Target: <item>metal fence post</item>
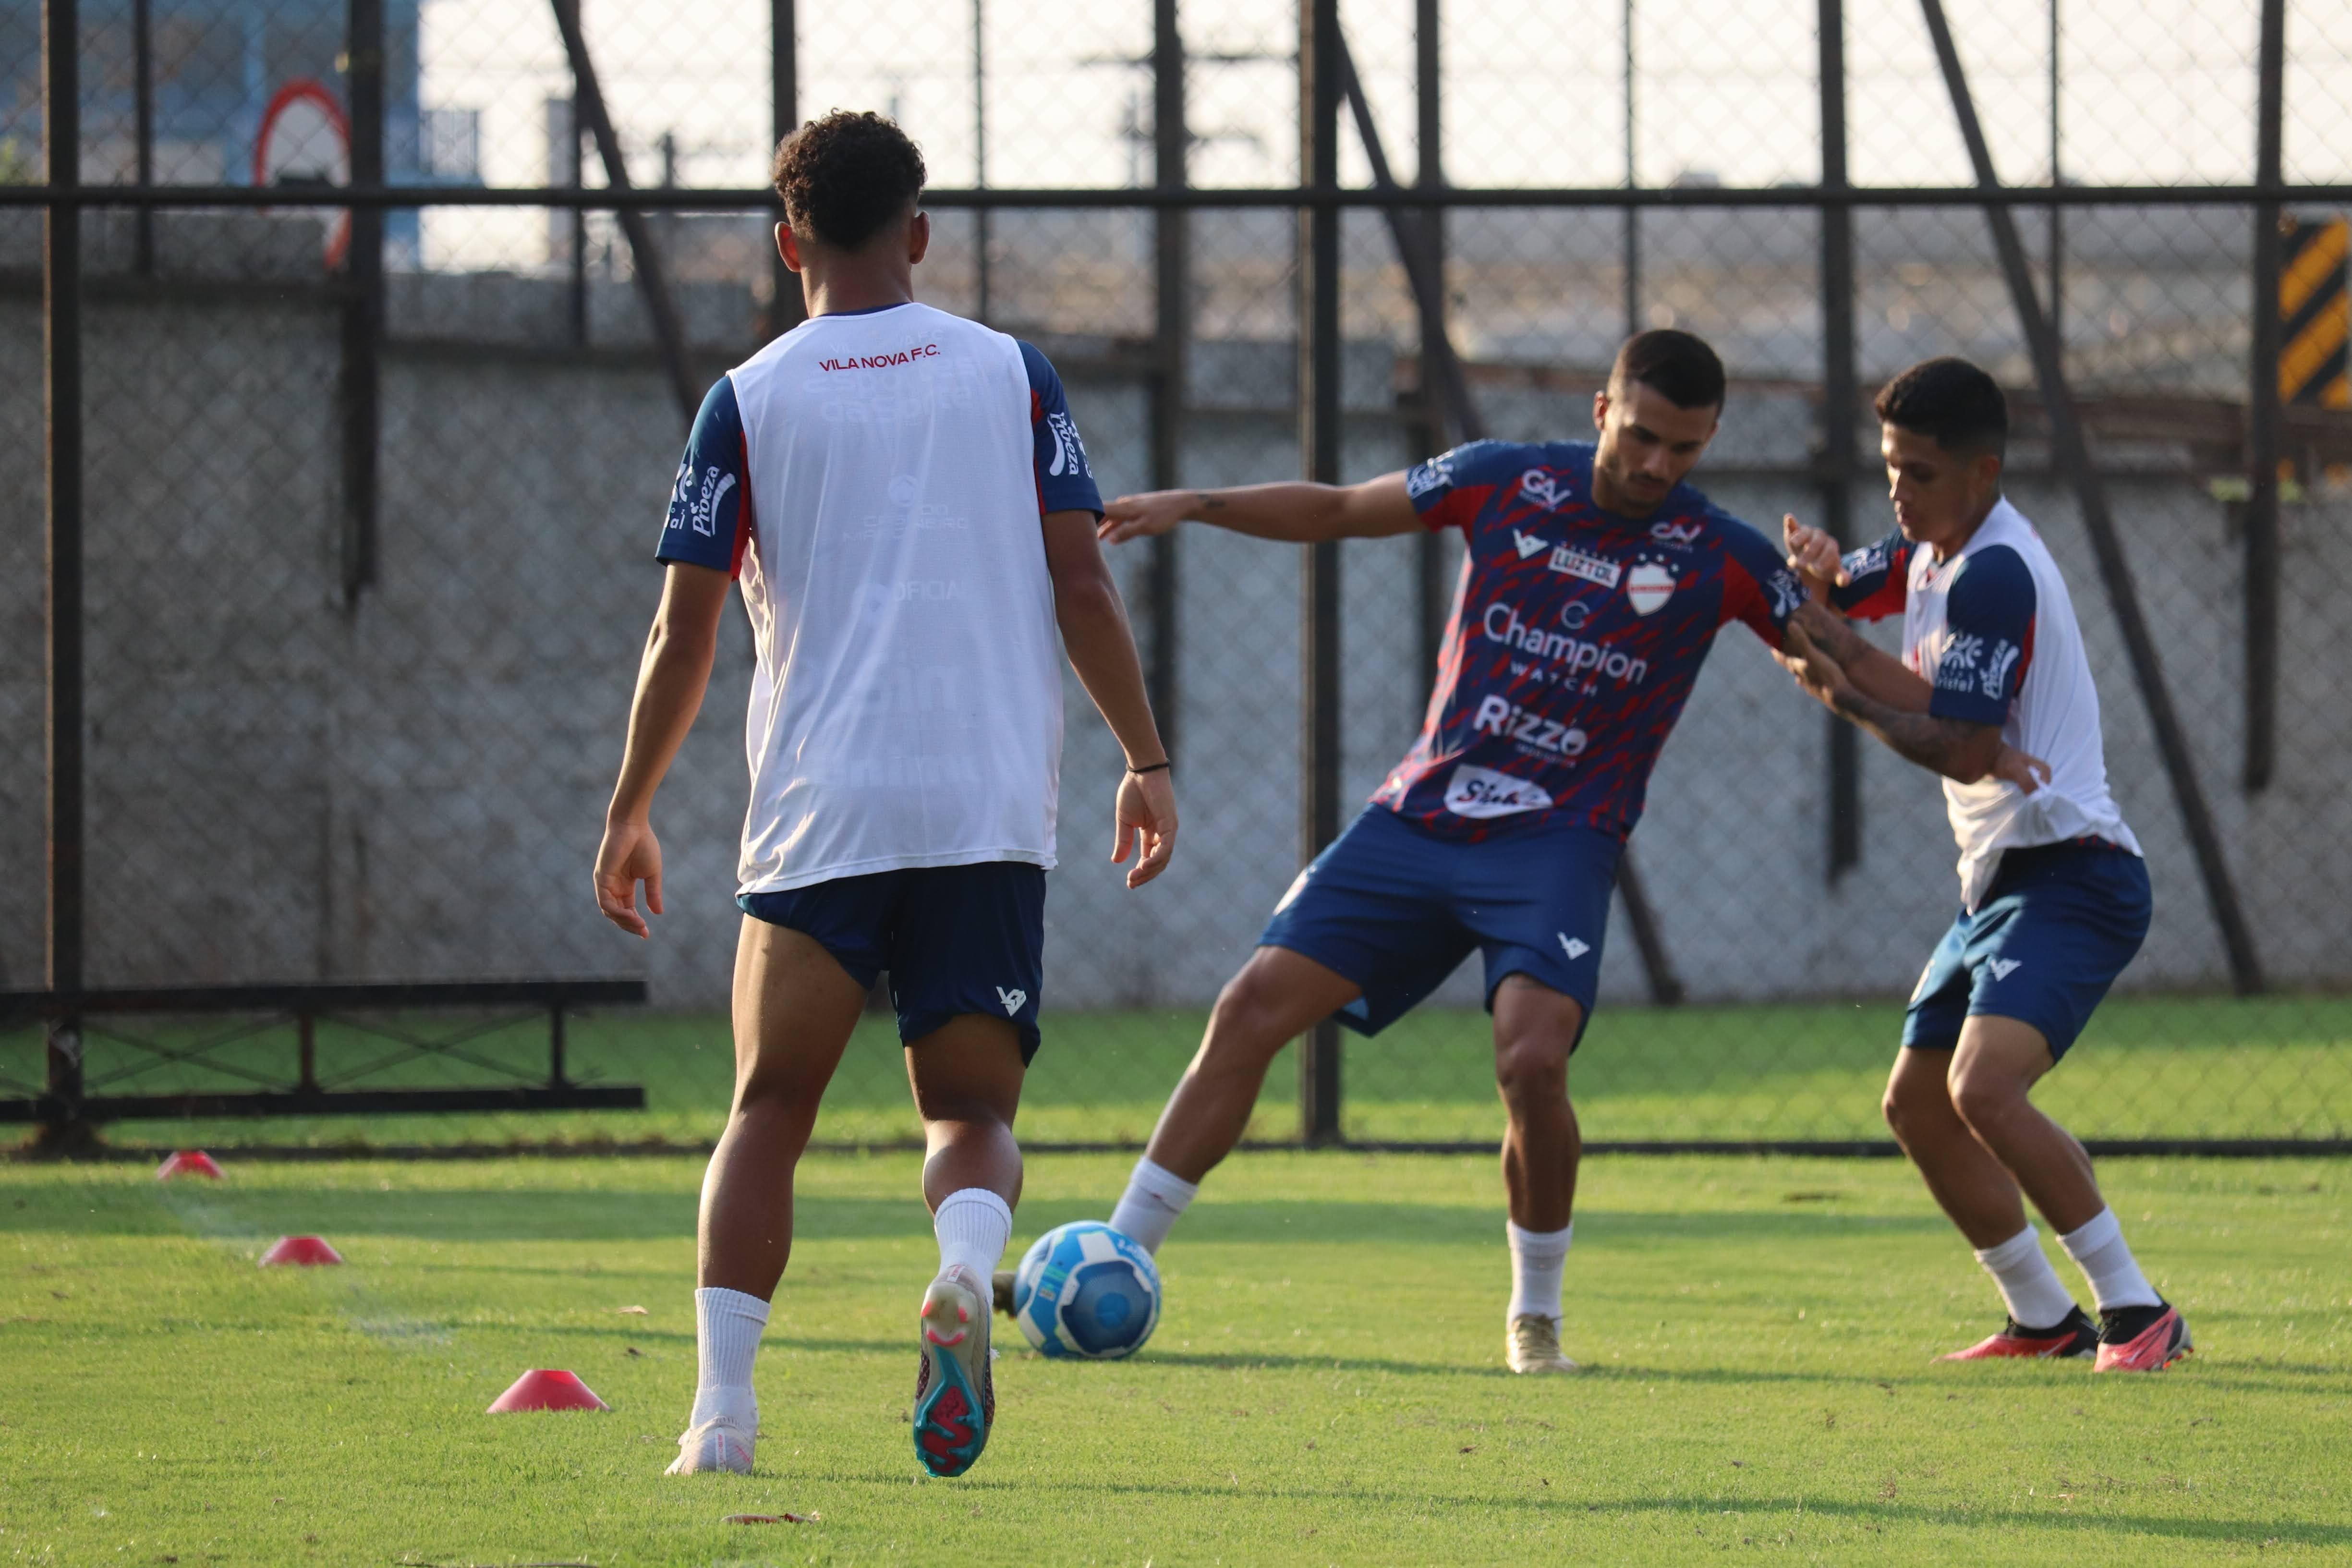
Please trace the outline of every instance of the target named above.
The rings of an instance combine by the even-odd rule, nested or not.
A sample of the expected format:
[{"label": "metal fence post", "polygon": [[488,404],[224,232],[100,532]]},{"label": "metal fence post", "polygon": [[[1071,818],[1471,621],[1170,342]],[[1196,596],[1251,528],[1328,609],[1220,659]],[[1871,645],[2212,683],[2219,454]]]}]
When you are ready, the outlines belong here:
[{"label": "metal fence post", "polygon": [[[380,354],[383,305],[383,241],[385,209],[371,205],[351,208],[346,269],[350,293],[342,308],[340,393],[342,420],[343,535],[341,545],[342,591],[347,606],[374,580],[379,519]],[[349,0],[347,44],[352,183],[362,187],[383,184],[384,23],[383,0]]]},{"label": "metal fence post", "polygon": [[[1149,384],[1150,430],[1150,485],[1155,489],[1172,489],[1180,483],[1190,319],[1190,214],[1171,203],[1154,211],[1156,321],[1153,366]],[[1145,595],[1150,640],[1147,658],[1147,686],[1163,743],[1172,755],[1179,744],[1179,719],[1178,531],[1170,531],[1151,540],[1147,559]],[[1154,37],[1152,54],[1155,190],[1163,195],[1180,193],[1187,184],[1189,146],[1184,50],[1176,0],[1153,0]]]},{"label": "metal fence post", "polygon": [[[2255,204],[2252,261],[2248,448],[2250,489],[2243,512],[2244,720],[2242,784],[2248,792],[2263,790],[2271,783],[2275,759],[2281,545],[2279,503],[2282,337],[2280,298],[2282,204],[2273,198]],[[2260,19],[2256,184],[2274,188],[2282,180],[2284,0],[2263,0]]]},{"label": "metal fence post", "polygon": [[[1464,431],[1460,409],[1451,406],[1437,367],[1452,362],[1445,321],[1444,268],[1446,228],[1444,208],[1430,205],[1416,215],[1425,266],[1436,284],[1434,298],[1421,313],[1420,391],[1433,451],[1444,448],[1454,434]],[[1415,0],[1416,188],[1428,193],[1443,186],[1443,114],[1440,0]],[[1416,539],[1416,581],[1423,667],[1433,687],[1451,605],[1442,540],[1434,531],[1423,531]]]},{"label": "metal fence post", "polygon": [[[1298,216],[1297,389],[1300,454],[1307,479],[1330,485],[1339,479],[1340,415],[1339,209],[1328,194],[1337,186],[1337,136],[1342,78],[1337,0],[1300,0],[1300,173],[1311,194]],[[1305,546],[1301,566],[1302,739],[1301,789],[1302,863],[1310,859],[1338,836],[1339,807],[1339,545],[1328,541]],[[1338,1026],[1328,1018],[1310,1030],[1299,1053],[1301,1136],[1309,1144],[1337,1142],[1340,1136],[1340,1052]]]},{"label": "metal fence post", "polygon": [[[797,74],[797,26],[795,0],[771,0],[772,47],[772,108],[773,140],[778,145],[799,128]],[[771,236],[772,297],[767,336],[774,337],[796,326],[805,316],[805,303],[797,274],[786,266]],[[773,213],[776,223],[785,219],[780,205]]]},{"label": "metal fence post", "polygon": [[[1853,435],[1858,399],[1854,357],[1853,242],[1851,208],[1832,203],[1822,208],[1820,276],[1823,328],[1823,389],[1819,485],[1824,528],[1843,546],[1853,546],[1852,489],[1854,475]],[[1832,883],[1862,860],[1859,730],[1833,715],[1828,715],[1828,876]],[[1822,187],[1842,190],[1848,185],[1843,0],[1820,0],[1818,16],[1819,79]]]},{"label": "metal fence post", "polygon": [[[80,208],[73,200],[51,200],[44,208],[43,286],[47,496],[47,874],[46,986],[52,995],[46,1053],[47,1134],[61,1145],[87,1130],[81,1124],[82,1049],[79,998],[85,986],[83,458]],[[42,12],[43,119],[47,181],[54,195],[70,197],[80,182],[77,0],[45,0]]]}]

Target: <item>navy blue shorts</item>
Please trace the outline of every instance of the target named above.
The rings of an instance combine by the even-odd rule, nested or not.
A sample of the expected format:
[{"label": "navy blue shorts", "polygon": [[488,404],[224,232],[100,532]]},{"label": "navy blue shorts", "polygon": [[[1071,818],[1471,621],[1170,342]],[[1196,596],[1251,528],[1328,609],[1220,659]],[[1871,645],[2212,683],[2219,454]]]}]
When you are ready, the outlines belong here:
[{"label": "navy blue shorts", "polygon": [[1336,1016],[1361,1035],[1375,1035],[1433,992],[1474,949],[1484,952],[1486,1008],[1503,979],[1518,972],[1578,1002],[1590,1021],[1621,839],[1583,826],[1530,830],[1468,843],[1440,839],[1381,805],[1367,807],[1291,886],[1259,939],[1260,944],[1292,950],[1331,969],[1361,988],[1363,994]]},{"label": "navy blue shorts", "polygon": [[1038,1050],[1045,872],[1038,865],[993,861],[945,867],[908,868],[835,879],[791,889],[740,894],[738,906],[756,919],[803,932],[821,943],[859,985],[871,988],[878,973],[887,971],[902,1042],[912,1044],[962,1014],[1011,1018],[1018,1032],[1024,1065]]},{"label": "navy blue shorts", "polygon": [[1968,1016],[1990,1016],[2017,1019],[2041,1031],[2054,1060],[2064,1056],[2113,983],[2137,952],[2149,927],[2152,895],[2144,860],[2114,846],[2071,843],[2008,850],[1985,900],[1974,913],[1963,911],[1934,952],[1909,1004],[1902,1041],[1907,1048],[1953,1050]]}]

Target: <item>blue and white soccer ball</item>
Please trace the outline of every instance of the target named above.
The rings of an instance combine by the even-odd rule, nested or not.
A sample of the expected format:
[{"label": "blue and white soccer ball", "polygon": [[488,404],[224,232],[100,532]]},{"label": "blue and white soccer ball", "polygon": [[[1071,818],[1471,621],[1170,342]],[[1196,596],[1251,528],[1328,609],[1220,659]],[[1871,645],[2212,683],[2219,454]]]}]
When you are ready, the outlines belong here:
[{"label": "blue and white soccer ball", "polygon": [[1043,1235],[1024,1254],[1016,1271],[1013,1295],[1013,1316],[1030,1344],[1049,1357],[1115,1359],[1129,1355],[1146,1342],[1156,1326],[1160,1306],[1160,1283],[1151,1254],[1129,1237],[1100,1222],[1082,1221],[1063,1225]]}]

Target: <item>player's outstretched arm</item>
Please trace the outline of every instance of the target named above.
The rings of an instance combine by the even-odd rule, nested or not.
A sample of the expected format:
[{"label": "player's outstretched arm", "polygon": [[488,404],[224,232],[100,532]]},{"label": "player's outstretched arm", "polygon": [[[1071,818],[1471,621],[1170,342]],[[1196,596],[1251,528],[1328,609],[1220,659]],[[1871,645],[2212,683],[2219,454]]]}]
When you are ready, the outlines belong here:
[{"label": "player's outstretched arm", "polygon": [[1906,759],[1961,784],[1972,784],[1996,776],[2031,795],[2051,776],[2046,763],[2006,745],[1999,726],[1934,716],[1927,712],[1899,710],[1859,689],[1835,658],[1810,637],[1803,618],[1791,618],[1783,649],[1774,655],[1805,689],[1838,714],[1867,731]]},{"label": "player's outstretched arm", "polygon": [[649,822],[651,800],[693,723],[705,692],[714,659],[719,622],[731,580],[727,573],[675,561],[667,565],[663,597],[648,636],[631,710],[625,754],[594,868],[593,879],[599,909],[614,924],[644,939],[650,931],[635,902],[636,884],[645,883],[646,912],[663,913],[661,853]]},{"label": "player's outstretched arm", "polygon": [[1114,864],[1137,855],[1126,884],[1135,889],[1156,878],[1171,862],[1177,826],[1177,813],[1168,759],[1156,727],[1125,606],[1095,537],[1096,516],[1090,510],[1049,512],[1042,521],[1048,569],[1055,588],[1056,619],[1073,668],[1124,751],[1128,765],[1115,799]]},{"label": "player's outstretched arm", "polygon": [[1285,482],[1206,490],[1166,490],[1121,497],[1109,503],[1097,532],[1103,542],[1118,543],[1167,532],[1184,521],[1199,521],[1257,538],[1287,542],[1318,542],[1350,538],[1385,537],[1419,531],[1423,525],[1407,492],[1404,472],[1399,471],[1354,486],[1330,486],[1303,482]]},{"label": "player's outstretched arm", "polygon": [[1929,682],[1866,638],[1847,619],[1819,601],[1808,600],[1791,616],[1791,626],[1801,628],[1812,645],[1838,665],[1853,686],[1864,695],[1902,713],[1924,715],[1928,711],[1933,689]]}]

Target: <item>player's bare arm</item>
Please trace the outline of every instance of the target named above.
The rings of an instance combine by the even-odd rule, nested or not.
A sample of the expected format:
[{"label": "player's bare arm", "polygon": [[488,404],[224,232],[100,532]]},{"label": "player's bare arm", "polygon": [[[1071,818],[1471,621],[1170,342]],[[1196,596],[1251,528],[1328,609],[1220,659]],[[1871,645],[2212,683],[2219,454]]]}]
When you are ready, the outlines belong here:
[{"label": "player's bare arm", "polygon": [[1801,687],[1835,712],[1877,737],[1893,751],[1916,763],[1965,785],[1995,776],[2031,794],[2050,776],[2047,763],[2005,744],[2000,727],[1937,717],[1927,712],[1924,700],[1918,711],[1898,709],[1862,690],[1828,650],[1812,639],[1802,618],[1792,618],[1784,648],[1774,656],[1793,674]]},{"label": "player's bare arm", "polygon": [[635,905],[636,885],[645,883],[646,912],[663,913],[661,851],[649,822],[651,802],[698,712],[714,660],[719,622],[731,579],[723,573],[681,562],[667,564],[663,596],[649,634],[632,704],[624,758],[594,868],[593,881],[599,909],[613,923],[642,939],[650,936],[646,922]]},{"label": "player's bare arm", "polygon": [[1126,879],[1129,889],[1140,887],[1164,870],[1172,854],[1178,818],[1169,763],[1151,712],[1124,604],[1095,538],[1095,516],[1089,510],[1047,513],[1043,521],[1048,572],[1054,585],[1057,620],[1070,663],[1124,751],[1128,765],[1116,795],[1113,863],[1138,857]]},{"label": "player's bare arm", "polygon": [[1190,520],[1256,538],[1286,542],[1319,542],[1344,539],[1388,537],[1420,531],[1423,526],[1408,494],[1404,474],[1400,470],[1352,487],[1286,482],[1203,490],[1165,490],[1121,497],[1109,503],[1098,531],[1103,542],[1118,543],[1161,534]]}]

